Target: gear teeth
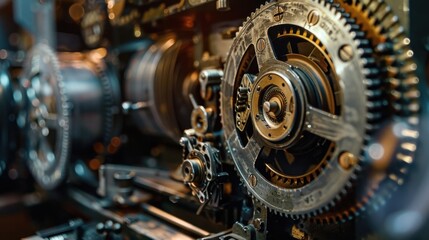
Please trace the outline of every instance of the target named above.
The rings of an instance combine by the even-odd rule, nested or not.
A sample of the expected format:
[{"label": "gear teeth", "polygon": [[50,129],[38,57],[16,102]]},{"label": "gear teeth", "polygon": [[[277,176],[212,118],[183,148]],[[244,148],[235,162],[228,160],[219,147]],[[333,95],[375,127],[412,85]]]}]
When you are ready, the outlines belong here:
[{"label": "gear teeth", "polygon": [[[368,12],[368,18],[373,19],[373,25],[385,27],[380,29],[380,34],[383,34],[393,42],[388,41],[379,44],[373,49],[372,44],[366,37],[366,33],[360,30],[361,26],[357,24],[350,14],[341,9],[341,5],[331,0],[316,0],[320,5],[330,9],[331,13],[348,29],[353,36],[355,40],[359,55],[362,59],[363,73],[366,78],[364,83],[368,90],[365,93],[368,100],[367,108],[369,113],[367,119],[368,122],[364,139],[365,145],[372,139],[371,135],[375,130],[379,129],[379,120],[384,116],[379,109],[387,107],[388,103],[385,99],[386,93],[380,90],[382,85],[388,83],[392,90],[392,97],[398,96],[397,101],[393,106],[396,110],[398,115],[408,116],[413,113],[402,113],[413,104],[404,105],[401,101],[414,101],[418,98],[418,94],[414,92],[403,94],[401,89],[406,88],[415,87],[419,80],[411,75],[415,69],[412,65],[406,64],[412,55],[412,51],[408,49],[409,43],[405,42],[395,41],[395,37],[401,39],[404,34],[404,30],[399,24],[398,18],[393,15],[390,7],[385,4],[383,0],[366,0],[358,1],[362,12]],[[358,177],[357,173],[361,172],[364,160],[361,154],[359,161],[359,165],[355,168],[350,181],[346,186],[331,202],[314,212],[302,214],[295,214],[278,211],[267,206],[270,212],[273,212],[281,216],[285,216],[293,219],[304,218],[308,218],[313,221],[325,224],[344,222],[352,219],[361,215],[371,207],[374,206],[378,207],[385,202],[386,193],[381,194],[382,201],[377,200],[375,204],[370,204],[378,195],[371,191],[365,196],[353,207],[348,210],[332,215],[320,215],[327,212],[334,207],[350,192],[347,190],[353,188],[353,183],[357,181]],[[382,55],[387,66],[391,65],[396,66],[387,73],[391,76],[386,81],[379,79],[378,76],[383,73],[376,67],[377,63],[376,59],[372,58],[373,55]],[[270,2],[268,2],[254,12],[246,21],[243,25],[244,26],[252,19],[254,19],[258,12]],[[259,200],[248,191],[248,194],[257,202],[264,205],[264,202]],[[406,77],[400,76],[402,69],[408,69],[405,73]],[[235,37],[240,35],[243,27],[240,27]],[[285,184],[289,182],[283,178],[277,178]],[[245,179],[240,176],[240,182],[247,187],[244,183]],[[411,112],[415,112],[418,107],[418,102],[416,105]],[[401,172],[407,173],[406,168],[402,168]],[[397,178],[397,182],[403,181],[403,178]],[[296,180],[288,183],[290,184],[297,184]],[[308,181],[308,179],[300,179],[300,181]],[[408,79],[402,82],[402,78]],[[386,30],[386,26],[391,27]]]},{"label": "gear teeth", "polygon": [[[71,146],[70,121],[70,103],[62,75],[60,65],[57,54],[51,47],[43,43],[36,44],[38,45],[33,46],[26,58],[24,65],[24,78],[29,79],[30,76],[25,76],[25,74],[31,74],[35,70],[40,72],[42,64],[47,64],[51,66],[54,85],[52,87],[58,92],[60,103],[55,106],[62,109],[57,109],[57,110],[62,122],[61,126],[62,128],[61,137],[58,131],[56,138],[57,142],[55,149],[53,149],[55,156],[55,163],[52,168],[38,167],[36,161],[28,161],[30,171],[40,186],[46,190],[53,190],[63,183],[66,178],[67,172],[67,168],[71,152],[70,150]],[[38,146],[33,146],[31,145],[26,148],[38,148]]]},{"label": "gear teeth", "polygon": [[111,81],[107,75],[106,71],[108,70],[106,64],[101,60],[98,62],[94,62],[97,75],[100,79],[103,90],[103,94],[104,114],[104,124],[103,129],[104,127],[103,135],[104,133],[103,142],[106,146],[110,141],[114,134],[113,130],[114,128],[114,124],[115,106],[114,99],[116,99],[115,95],[113,92],[113,86],[111,85]]}]

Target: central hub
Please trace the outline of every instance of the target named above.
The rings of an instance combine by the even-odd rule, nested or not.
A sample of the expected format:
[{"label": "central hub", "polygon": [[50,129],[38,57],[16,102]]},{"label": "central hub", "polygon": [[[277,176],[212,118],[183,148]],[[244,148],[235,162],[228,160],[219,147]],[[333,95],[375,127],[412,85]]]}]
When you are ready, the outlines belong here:
[{"label": "central hub", "polygon": [[296,111],[295,107],[296,99],[296,95],[292,83],[286,74],[285,74],[280,71],[274,71],[272,70],[262,74],[255,82],[251,99],[251,117],[257,131],[265,140],[272,142],[278,142],[286,139],[291,132],[296,121]]}]

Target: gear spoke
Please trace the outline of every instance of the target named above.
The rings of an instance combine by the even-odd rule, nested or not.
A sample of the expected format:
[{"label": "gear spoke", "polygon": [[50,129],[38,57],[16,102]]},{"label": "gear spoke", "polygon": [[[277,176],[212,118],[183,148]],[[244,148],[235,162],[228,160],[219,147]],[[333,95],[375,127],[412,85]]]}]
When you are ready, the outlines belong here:
[{"label": "gear spoke", "polygon": [[[232,99],[235,110],[231,108],[231,93],[244,95],[244,89],[239,89],[241,82],[233,84],[229,81],[224,81],[221,86],[223,93],[221,106],[225,137],[238,172],[244,181],[250,181],[248,192],[257,200],[274,212],[298,217],[318,215],[335,223],[345,216],[351,218],[360,214],[370,202],[357,205],[341,200],[349,194],[350,187],[362,173],[363,187],[368,183],[380,183],[386,179],[372,179],[372,170],[356,163],[367,156],[362,154],[381,126],[382,122],[393,116],[408,117],[414,114],[416,95],[407,93],[416,90],[414,85],[395,83],[386,85],[385,77],[414,79],[414,72],[384,71],[378,69],[393,65],[395,55],[399,58],[397,64],[404,67],[411,57],[404,60],[404,52],[409,52],[409,39],[393,27],[401,27],[397,22],[384,21],[385,12],[392,16],[390,7],[383,1],[374,2],[376,8],[367,8],[368,2],[293,0],[270,2],[252,15],[244,24],[233,43],[233,54],[226,64],[225,78],[240,81],[247,72],[257,75],[249,98],[251,128],[243,129],[242,122],[234,128],[228,125],[237,121],[237,109],[244,110],[243,99]],[[397,49],[376,49],[378,42],[397,42]],[[372,195],[379,194],[383,198],[386,194],[371,188],[371,196],[364,193],[356,199],[370,201]],[[384,176],[400,176],[403,172],[392,165]],[[403,155],[391,152],[390,163],[408,161],[400,159]],[[343,205],[345,212],[329,209],[338,202]],[[378,23],[384,28],[370,30]],[[291,202],[294,210],[288,210]],[[278,201],[287,198],[287,203]],[[255,173],[262,174],[255,179]],[[385,144],[388,140],[377,143]]]},{"label": "gear spoke", "polygon": [[[254,38],[253,36],[255,47],[256,45],[255,53],[258,65],[259,70],[261,70],[262,66],[265,65],[266,62],[277,58],[275,56],[274,50],[265,31],[261,31],[261,29],[254,29],[253,32]],[[255,37],[258,36],[260,37]]]},{"label": "gear spoke", "polygon": [[258,143],[257,142],[253,136],[251,139],[250,137],[248,144],[246,146],[246,151],[247,149],[249,154],[250,160],[251,158],[253,162],[256,161],[256,160],[260,154],[261,150],[263,149],[261,145]]},{"label": "gear spoke", "polygon": [[349,123],[343,121],[341,117],[328,113],[310,106],[307,109],[305,130],[319,136],[335,142],[348,137],[348,138],[359,139],[361,138],[355,127],[354,127]]},{"label": "gear spoke", "polygon": [[58,119],[57,114],[49,113],[47,113],[47,114],[43,116],[46,123],[46,126],[50,129],[57,129],[59,125],[58,123]]},{"label": "gear spoke", "polygon": [[45,137],[40,137],[39,142],[39,152],[43,154],[42,157],[43,158],[42,160],[46,161],[47,164],[51,164],[54,162],[55,158],[54,153],[53,155],[52,150],[48,141]]},{"label": "gear spoke", "polygon": [[[25,109],[27,117],[28,125],[31,131],[27,136],[27,148],[28,156],[31,161],[28,161],[29,167],[37,182],[45,189],[49,190],[55,188],[65,179],[66,165],[68,158],[70,138],[69,128],[60,128],[60,120],[64,122],[64,127],[69,122],[67,104],[69,98],[65,94],[63,76],[61,72],[59,61],[55,51],[48,46],[41,43],[34,46],[26,58],[23,71],[23,86],[27,86],[27,101],[29,101],[29,108]],[[31,85],[28,85],[25,79],[31,79]]]}]

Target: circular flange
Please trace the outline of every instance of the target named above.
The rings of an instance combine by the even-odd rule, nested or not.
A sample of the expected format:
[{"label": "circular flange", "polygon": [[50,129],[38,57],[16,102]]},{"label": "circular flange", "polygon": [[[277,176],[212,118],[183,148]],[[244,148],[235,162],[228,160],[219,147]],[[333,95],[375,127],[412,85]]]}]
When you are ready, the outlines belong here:
[{"label": "circular flange", "polygon": [[300,117],[296,115],[296,105],[293,103],[297,102],[296,95],[291,82],[286,75],[279,72],[271,71],[262,74],[255,83],[251,97],[251,119],[255,124],[255,128],[260,135],[265,139],[269,141],[280,141],[284,139],[289,135],[296,119]]},{"label": "circular flange", "polygon": [[[253,197],[271,210],[281,214],[296,216],[310,216],[329,208],[354,177],[359,165],[354,165],[346,171],[337,160],[344,151],[359,157],[364,146],[364,138],[366,134],[367,119],[360,116],[367,116],[366,79],[362,45],[359,41],[358,35],[348,23],[348,19],[327,3],[305,0],[267,4],[253,14],[240,30],[233,44],[227,61],[222,89],[222,113],[225,137],[239,174]],[[279,128],[275,135],[273,129],[278,119],[272,118],[263,109],[268,93],[273,94],[279,99],[292,96],[295,112],[289,119],[294,121],[286,126],[290,129]],[[256,77],[250,88],[253,93],[250,101],[251,117],[244,123],[247,127],[242,130],[236,127],[237,112],[235,104],[242,79],[249,74]],[[268,78],[273,64],[282,73],[275,72],[278,83],[273,85],[271,91]],[[290,85],[282,91],[275,90],[281,82]],[[308,21],[308,15],[319,15],[318,21]],[[292,138],[294,144],[282,142],[278,140]],[[261,114],[266,120],[262,125],[257,118]],[[263,83],[261,89],[267,90],[258,94],[256,88]],[[254,184],[246,181],[251,176],[255,179]],[[286,102],[286,111],[280,114],[288,114]]]}]

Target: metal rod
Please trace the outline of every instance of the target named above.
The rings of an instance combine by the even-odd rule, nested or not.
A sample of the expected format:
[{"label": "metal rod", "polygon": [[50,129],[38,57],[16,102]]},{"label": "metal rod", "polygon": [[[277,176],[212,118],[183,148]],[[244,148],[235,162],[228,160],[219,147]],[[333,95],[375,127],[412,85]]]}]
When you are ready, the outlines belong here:
[{"label": "metal rod", "polygon": [[210,235],[210,233],[200,228],[173,215],[153,206],[143,203],[141,206],[144,210],[169,223],[179,227],[188,231],[191,233],[201,236],[206,236]]}]

